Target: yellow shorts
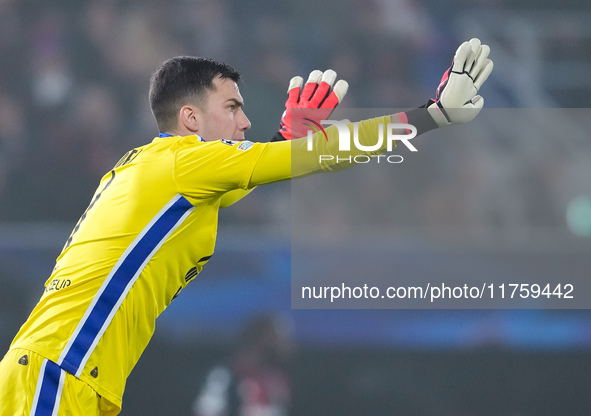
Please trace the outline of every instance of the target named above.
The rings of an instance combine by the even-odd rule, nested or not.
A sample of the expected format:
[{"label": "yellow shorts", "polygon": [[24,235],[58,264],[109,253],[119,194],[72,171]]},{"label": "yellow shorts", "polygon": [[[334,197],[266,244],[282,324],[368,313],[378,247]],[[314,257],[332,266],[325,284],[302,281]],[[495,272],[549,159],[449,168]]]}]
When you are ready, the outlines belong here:
[{"label": "yellow shorts", "polygon": [[0,362],[0,416],[113,416],[119,413],[119,408],[104,400],[87,384],[63,370],[54,363],[31,351],[17,348],[9,351]]}]

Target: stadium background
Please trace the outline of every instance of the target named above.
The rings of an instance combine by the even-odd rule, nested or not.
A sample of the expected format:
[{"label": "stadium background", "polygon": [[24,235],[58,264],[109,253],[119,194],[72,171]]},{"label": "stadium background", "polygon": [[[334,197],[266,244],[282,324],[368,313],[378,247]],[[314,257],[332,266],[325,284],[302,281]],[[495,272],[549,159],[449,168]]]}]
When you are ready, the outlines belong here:
[{"label": "stadium background", "polygon": [[[65,239],[90,200],[100,177],[129,149],[149,141],[157,132],[147,104],[147,78],[164,58],[182,54],[206,56],[230,63],[244,75],[241,91],[253,126],[247,138],[265,141],[274,133],[285,102],[285,88],[290,77],[317,68],[333,68],[352,85],[343,105],[353,108],[406,108],[420,105],[432,92],[458,43],[476,35],[491,45],[496,68],[483,93],[489,108],[587,108],[591,87],[591,8],[586,1],[525,1],[345,0],[282,2],[223,0],[181,1],[62,1],[2,0],[0,4],[0,349],[5,349],[35,303]],[[290,310],[290,188],[285,183],[258,189],[240,204],[222,212],[216,254],[200,278],[193,282],[162,316],[153,340],[128,382],[122,415],[159,414],[188,415],[206,372],[227,355],[238,332],[250,318],[264,312],[283,317],[297,350],[291,364],[294,393],[292,415],[522,415],[587,414],[591,402],[591,316],[587,310],[456,311],[332,310]],[[402,195],[389,218],[402,243],[411,242],[406,253],[436,263],[437,267],[453,267],[453,256],[437,256],[451,241],[465,254],[478,242],[546,253],[554,266],[568,276],[570,264],[589,265],[589,222],[583,218],[580,228],[567,228],[566,211],[575,198],[590,195],[589,144],[536,143],[534,127],[532,135],[501,142],[492,137],[461,156],[441,141],[424,150],[429,167],[372,184],[382,190],[391,186]],[[462,180],[462,162],[468,162],[487,178],[486,188]],[[489,264],[475,261],[467,272],[476,275]],[[558,251],[569,255],[552,257]]]}]

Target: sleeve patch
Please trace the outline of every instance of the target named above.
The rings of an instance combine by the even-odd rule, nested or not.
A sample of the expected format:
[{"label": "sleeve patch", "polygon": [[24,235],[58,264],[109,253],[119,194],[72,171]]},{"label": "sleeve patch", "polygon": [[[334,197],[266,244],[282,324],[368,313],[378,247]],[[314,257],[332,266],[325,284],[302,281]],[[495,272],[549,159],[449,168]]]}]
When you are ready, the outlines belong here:
[{"label": "sleeve patch", "polygon": [[246,140],[241,142],[240,143],[237,147],[239,150],[245,151],[251,148],[254,144],[254,142],[249,141]]}]

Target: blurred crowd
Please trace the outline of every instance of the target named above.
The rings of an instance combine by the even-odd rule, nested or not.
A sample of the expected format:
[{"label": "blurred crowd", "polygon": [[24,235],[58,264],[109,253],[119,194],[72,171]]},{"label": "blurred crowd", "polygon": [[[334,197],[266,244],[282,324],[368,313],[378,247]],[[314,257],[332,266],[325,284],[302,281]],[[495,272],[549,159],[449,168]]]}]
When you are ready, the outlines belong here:
[{"label": "blurred crowd", "polygon": [[[451,2],[449,8],[428,0],[345,0],[283,2],[223,0],[158,0],[118,2],[101,0],[63,1],[1,0],[0,5],[0,202],[0,222],[40,220],[75,222],[86,207],[100,179],[128,149],[150,142],[158,132],[148,106],[147,92],[150,75],[164,59],[178,55],[206,56],[231,64],[243,74],[242,94],[246,101],[245,111],[254,125],[246,137],[255,141],[268,141],[277,128],[283,108],[289,79],[296,74],[304,76],[313,69],[334,68],[351,86],[343,106],[351,108],[411,108],[422,104],[431,96],[459,41],[456,28],[450,24],[454,9],[461,10],[463,1]],[[469,163],[458,154],[452,157],[440,156],[427,173],[405,177],[402,192],[408,191],[405,203],[425,219],[417,224],[440,222],[432,204],[453,204],[453,198],[471,194],[466,187],[476,186],[478,198],[465,203],[477,218],[480,203],[495,193],[482,198],[482,184],[458,183],[455,179]],[[223,214],[230,223],[284,223],[289,190],[285,187],[268,187],[250,195],[235,209]],[[496,155],[484,152],[465,153],[480,176],[489,174],[481,168],[493,164]],[[507,175],[487,176],[489,189],[502,189]],[[372,178],[370,189],[386,189],[392,181],[385,177]],[[499,0],[480,0],[476,6],[492,8],[508,4]],[[449,153],[451,147],[436,144],[431,148],[440,154]],[[550,214],[549,224],[559,224],[558,214]],[[543,177],[542,172],[527,171],[528,177]],[[426,189],[424,174],[428,173],[433,180]],[[516,198],[527,198],[517,190]],[[493,77],[489,91],[496,86]]]}]

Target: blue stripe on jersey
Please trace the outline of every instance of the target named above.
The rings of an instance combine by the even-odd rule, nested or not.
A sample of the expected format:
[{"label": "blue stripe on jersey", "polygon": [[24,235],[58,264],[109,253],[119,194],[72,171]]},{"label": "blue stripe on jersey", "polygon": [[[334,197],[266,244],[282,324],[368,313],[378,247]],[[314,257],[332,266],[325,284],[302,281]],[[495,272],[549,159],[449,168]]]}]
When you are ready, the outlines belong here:
[{"label": "blue stripe on jersey", "polygon": [[119,306],[148,261],[173,231],[192,210],[193,206],[189,201],[178,194],[147,226],[126,251],[112,270],[95,296],[88,309],[60,357],[58,363],[62,368],[78,377],[81,371]]},{"label": "blue stripe on jersey", "polygon": [[42,365],[30,416],[53,416],[57,415],[63,387],[65,372],[56,364],[49,360],[45,359]]}]

